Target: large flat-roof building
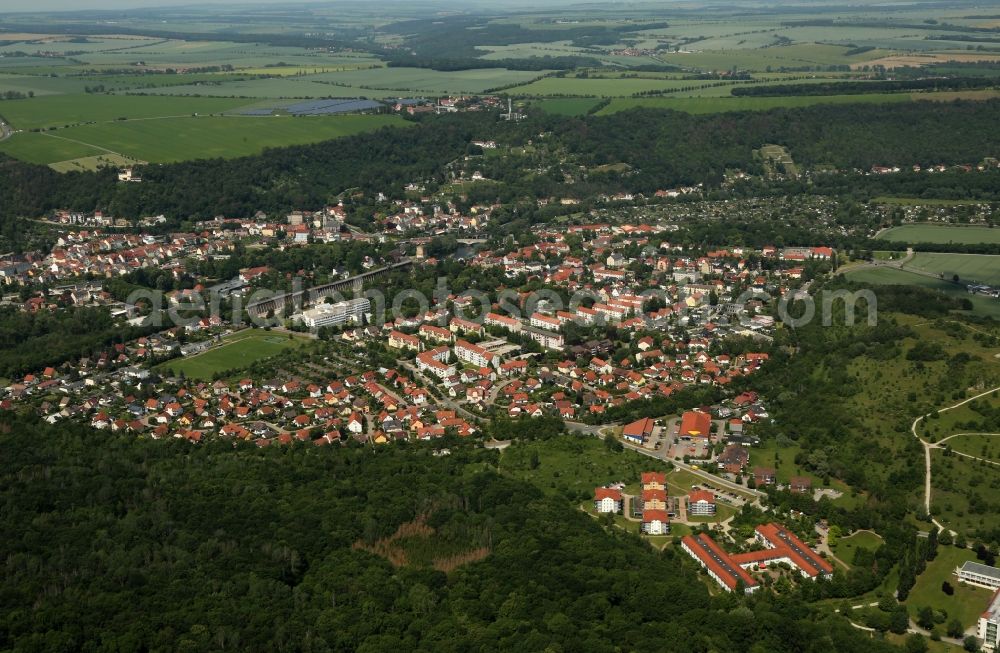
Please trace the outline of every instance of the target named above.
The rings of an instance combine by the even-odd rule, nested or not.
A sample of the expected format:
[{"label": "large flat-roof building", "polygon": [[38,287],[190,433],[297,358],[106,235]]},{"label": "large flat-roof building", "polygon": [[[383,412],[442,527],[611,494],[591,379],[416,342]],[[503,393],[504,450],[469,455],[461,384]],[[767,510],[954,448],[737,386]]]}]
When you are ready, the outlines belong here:
[{"label": "large flat-roof building", "polygon": [[360,323],[364,314],[370,310],[370,301],[366,298],[358,298],[332,304],[322,304],[302,312],[302,321],[309,328],[316,328],[340,325],[349,321]]},{"label": "large flat-roof building", "polygon": [[966,561],[963,566],[957,569],[956,573],[960,581],[970,584],[995,590],[1000,588],[1000,569],[973,561]]}]

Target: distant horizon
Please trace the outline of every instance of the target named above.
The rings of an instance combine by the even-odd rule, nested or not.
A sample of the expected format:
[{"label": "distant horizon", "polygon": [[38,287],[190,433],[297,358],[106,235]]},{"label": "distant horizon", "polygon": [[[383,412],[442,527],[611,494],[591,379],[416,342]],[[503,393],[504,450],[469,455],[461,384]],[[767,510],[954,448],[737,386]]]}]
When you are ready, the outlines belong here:
[{"label": "distant horizon", "polygon": [[336,0],[212,0],[207,3],[201,3],[194,0],[81,0],[21,0],[7,0],[0,14],[13,13],[73,12],[84,11],[155,9],[156,8],[192,6],[203,7],[215,5],[240,5],[283,4],[317,4],[328,3],[333,4]]},{"label": "distant horizon", "polygon": [[[0,15],[18,13],[30,13],[104,11],[122,11],[191,6],[205,9],[215,5],[253,5],[356,4],[359,0],[266,0],[211,0],[205,3],[194,0],[5,0],[4,5],[0,10]],[[843,4],[835,0],[804,0],[788,3],[777,0],[726,0],[723,5],[736,5],[753,4],[762,6],[799,5],[820,5]],[[632,5],[641,4],[691,4],[689,0],[612,0],[612,4]],[[588,0],[546,0],[541,6],[585,6],[592,3]],[[491,4],[491,0],[452,0],[458,4],[465,6],[472,4],[481,6]],[[510,9],[518,5],[527,4],[526,0],[514,0],[502,3],[497,2],[498,8]],[[937,0],[912,0],[898,4],[913,4],[917,5]],[[419,0],[428,4],[446,4],[449,0]],[[851,3],[856,5],[877,4],[879,0],[862,1]],[[983,6],[997,5],[996,1],[986,1]]]}]

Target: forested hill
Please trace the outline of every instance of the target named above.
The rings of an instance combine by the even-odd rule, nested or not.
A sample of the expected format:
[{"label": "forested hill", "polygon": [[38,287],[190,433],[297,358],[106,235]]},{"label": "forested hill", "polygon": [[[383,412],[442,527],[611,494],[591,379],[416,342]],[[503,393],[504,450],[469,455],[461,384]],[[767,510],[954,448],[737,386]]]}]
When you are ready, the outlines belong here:
[{"label": "forested hill", "polygon": [[747,168],[753,150],[768,142],[786,146],[798,164],[808,167],[824,164],[841,169],[856,168],[867,171],[874,165],[915,165],[975,163],[1000,152],[1000,131],[995,127],[1000,117],[1000,99],[986,102],[919,102],[888,104],[820,105],[805,108],[693,116],[676,112],[638,109],[562,123],[559,133],[571,149],[595,165],[625,161],[640,172],[627,178],[631,190],[650,191],[680,183],[719,183],[726,168]]},{"label": "forested hill", "polygon": [[267,150],[260,155],[232,160],[205,160],[144,167],[142,184],[119,184],[113,171],[58,174],[49,169],[0,158],[0,220],[37,216],[57,207],[90,212],[98,208],[121,218],[163,214],[175,219],[248,216],[261,209],[268,213],[320,207],[348,188],[400,197],[405,183],[417,180],[443,181],[442,165],[470,151],[472,139],[495,139],[502,143],[523,144],[543,132],[550,133],[547,165],[560,165],[558,158],[567,152],[585,165],[627,162],[631,171],[593,174],[587,183],[565,188],[557,178],[525,172],[520,158],[510,165],[518,167],[505,176],[507,196],[587,195],[622,190],[649,192],[682,184],[720,182],[726,168],[745,168],[752,163],[753,150],[768,142],[786,145],[799,165],[868,169],[874,165],[974,164],[1000,151],[1000,100],[977,102],[834,105],[696,116],[667,110],[636,109],[606,116],[564,117],[536,114],[520,124],[501,123],[495,114],[464,114],[426,117],[410,128],[384,130],[316,144]]},{"label": "forested hill", "polygon": [[497,474],[496,453],[453,442],[451,456],[433,457],[429,446],[320,448],[303,445],[260,449],[213,440],[197,447],[177,441],[148,441],[67,424],[55,426],[5,415],[0,418],[0,447],[5,453],[1,475],[0,550],[4,563],[0,592],[0,646],[3,650],[292,651],[661,651],[701,653],[712,651],[868,653],[893,650],[833,616],[818,617],[795,596],[750,598],[740,607],[732,596],[711,597],[686,558],[670,549],[662,553],[635,537],[609,531],[559,497],[545,498],[536,487]]}]

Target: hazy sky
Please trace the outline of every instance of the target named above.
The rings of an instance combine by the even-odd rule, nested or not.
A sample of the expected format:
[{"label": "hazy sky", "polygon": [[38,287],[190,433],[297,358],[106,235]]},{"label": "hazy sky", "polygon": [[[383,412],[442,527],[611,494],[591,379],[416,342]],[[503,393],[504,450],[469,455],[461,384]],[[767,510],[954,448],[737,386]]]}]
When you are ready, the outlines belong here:
[{"label": "hazy sky", "polygon": [[[0,0],[0,12],[13,11],[49,11],[99,9],[122,9],[154,7],[177,5],[203,5],[207,3],[192,0]],[[264,4],[259,0],[212,0],[210,4]],[[282,3],[295,2],[302,3],[304,0],[265,0],[266,3]]]}]

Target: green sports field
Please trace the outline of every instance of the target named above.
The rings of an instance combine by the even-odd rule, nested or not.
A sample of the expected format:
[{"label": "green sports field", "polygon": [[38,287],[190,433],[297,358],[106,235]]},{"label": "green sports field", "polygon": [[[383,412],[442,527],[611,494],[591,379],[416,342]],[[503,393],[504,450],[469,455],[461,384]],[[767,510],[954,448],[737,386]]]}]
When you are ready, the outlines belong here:
[{"label": "green sports field", "polygon": [[183,372],[188,378],[203,380],[211,380],[214,374],[221,372],[241,370],[255,362],[275,355],[288,348],[304,346],[309,340],[296,335],[290,338],[288,334],[254,330],[244,330],[225,339],[222,345],[215,346],[208,351],[181,359],[171,360],[159,366],[160,371],[169,370],[176,374]]},{"label": "green sports field", "polygon": [[909,224],[889,229],[879,234],[878,238],[898,242],[913,244],[918,243],[957,244],[1000,243],[1000,229],[978,226],[939,225],[925,224]]}]

